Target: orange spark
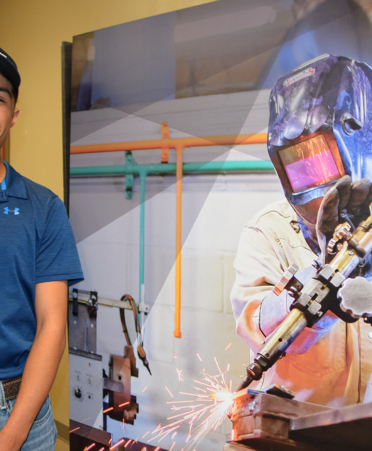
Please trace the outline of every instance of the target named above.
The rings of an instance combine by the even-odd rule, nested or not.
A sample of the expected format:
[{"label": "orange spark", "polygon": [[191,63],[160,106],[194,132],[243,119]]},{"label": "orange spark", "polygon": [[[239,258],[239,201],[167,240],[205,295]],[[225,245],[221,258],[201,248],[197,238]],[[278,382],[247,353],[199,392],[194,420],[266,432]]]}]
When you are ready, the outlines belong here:
[{"label": "orange spark", "polygon": [[79,422],[82,423],[89,420],[90,419],[92,418],[90,417],[83,420]]},{"label": "orange spark", "polygon": [[199,360],[202,361],[202,359],[199,354],[198,352],[197,354],[196,354]]},{"label": "orange spark", "polygon": [[125,448],[131,443],[129,442],[133,442],[132,441],[130,438],[126,444],[125,444],[124,448]]},{"label": "orange spark", "polygon": [[119,405],[118,407],[120,407],[130,404],[130,402],[126,402],[124,403]]},{"label": "orange spark", "polygon": [[229,343],[225,349],[226,350],[230,348],[232,344],[233,343]]},{"label": "orange spark", "polygon": [[142,436],[142,440],[143,439],[148,435],[150,431],[148,431]]},{"label": "orange spark", "polygon": [[167,401],[166,404],[171,404],[180,403],[184,403],[188,402],[188,403],[191,401],[187,400],[182,400],[178,401]]},{"label": "orange spark", "polygon": [[112,407],[108,408],[104,410],[103,409],[103,413],[106,413],[114,409],[115,408]]},{"label": "orange spark", "polygon": [[159,445],[154,451],[159,451],[160,449]]},{"label": "orange spark", "polygon": [[170,449],[168,450],[171,451],[172,451],[176,443],[174,440],[173,444],[172,444]]},{"label": "orange spark", "polygon": [[80,429],[80,427],[76,427],[76,428],[69,431],[69,433],[72,433]]},{"label": "orange spark", "polygon": [[215,356],[214,359],[214,360],[218,369],[221,375],[222,372],[219,365],[217,360]]},{"label": "orange spark", "polygon": [[175,355],[172,357],[175,359],[179,358]]},{"label": "orange spark", "polygon": [[120,440],[115,444],[111,447],[110,446],[110,450],[113,450],[117,448],[123,443],[124,443],[125,439],[122,439]]},{"label": "orange spark", "polygon": [[142,391],[143,392],[145,392],[148,387],[146,385]]},{"label": "orange spark", "polygon": [[230,364],[227,365],[227,371],[226,369],[227,373],[230,369]]},{"label": "orange spark", "polygon": [[110,445],[112,441],[112,439],[111,437],[108,443],[108,445]]},{"label": "orange spark", "polygon": [[182,370],[179,370],[177,367],[176,369],[178,377],[178,378],[180,382],[184,380],[182,373]]},{"label": "orange spark", "polygon": [[86,451],[87,451],[91,449],[95,446],[95,443],[91,444],[88,448],[87,446]]},{"label": "orange spark", "polygon": [[[231,388],[230,391],[226,383],[225,378],[216,358],[214,358],[215,363],[219,371],[218,375],[211,375],[202,370],[203,381],[193,380],[199,386],[191,387],[197,392],[180,392],[178,393],[192,398],[189,401],[185,399],[177,401],[173,400],[166,403],[171,405],[171,411],[176,412],[166,419],[175,421],[164,426],[159,425],[153,433],[154,435],[149,441],[156,440],[160,441],[170,434],[172,441],[177,433],[177,429],[186,421],[189,425],[189,430],[186,442],[188,445],[185,449],[189,450],[194,449],[195,446],[209,430],[216,430],[226,417],[226,414],[233,402]],[[176,405],[179,403],[184,403],[184,405]],[[169,451],[173,450],[173,444]],[[205,395],[200,394],[201,390]]]},{"label": "orange spark", "polygon": [[173,395],[167,386],[165,386],[165,388],[173,399],[174,396]]}]

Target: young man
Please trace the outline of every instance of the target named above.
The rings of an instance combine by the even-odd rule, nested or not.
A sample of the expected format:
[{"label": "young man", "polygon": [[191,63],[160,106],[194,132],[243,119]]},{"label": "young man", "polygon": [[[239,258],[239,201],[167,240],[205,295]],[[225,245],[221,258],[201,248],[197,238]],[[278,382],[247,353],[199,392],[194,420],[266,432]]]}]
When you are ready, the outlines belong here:
[{"label": "young man", "polygon": [[[349,221],[356,226],[369,215],[369,206],[372,200],[372,154],[370,145],[372,125],[372,70],[368,65],[347,58],[323,55],[306,63],[280,78],[275,85],[270,95],[270,117],[268,133],[268,150],[283,187],[286,199],[272,204],[255,216],[244,228],[235,261],[236,279],[231,296],[238,332],[256,354],[263,342],[288,314],[293,300],[285,289],[278,297],[273,292],[273,287],[291,264],[296,263],[300,270],[295,276],[305,284],[314,274],[313,260],[324,262],[328,257],[326,247],[337,224]],[[286,355],[264,374],[258,384],[258,388],[276,383],[294,391],[298,400],[337,407],[362,402],[372,370],[372,328],[361,319],[347,318],[348,323],[338,319],[337,298],[332,307],[312,328],[305,328],[288,349]],[[358,268],[359,274],[370,281],[372,274],[370,261]]]},{"label": "young man", "polygon": [[[64,206],[60,199],[49,190],[21,176],[6,162],[0,161],[0,270],[1,274],[0,297],[0,451],[51,451],[55,449],[56,431],[48,393],[53,383],[66,341],[66,329],[68,285],[82,280],[83,276],[74,239]],[[20,79],[16,64],[6,52],[0,49],[0,147],[4,144],[19,115],[16,104]]]}]

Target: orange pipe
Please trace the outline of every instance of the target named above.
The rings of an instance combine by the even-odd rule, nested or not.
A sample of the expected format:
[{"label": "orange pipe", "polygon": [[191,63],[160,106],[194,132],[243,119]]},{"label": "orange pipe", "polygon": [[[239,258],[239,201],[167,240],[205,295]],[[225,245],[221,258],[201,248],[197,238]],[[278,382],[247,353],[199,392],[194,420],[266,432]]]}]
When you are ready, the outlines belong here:
[{"label": "orange pipe", "polygon": [[266,144],[267,140],[267,133],[259,133],[257,134],[227,135],[200,137],[171,138],[148,140],[127,142],[111,143],[95,144],[76,146],[71,146],[70,151],[71,154],[77,154],[103,152],[126,151],[144,150],[151,149],[171,148],[175,149],[180,146],[183,148],[188,147],[203,147],[210,146],[233,145],[256,144]]},{"label": "orange pipe", "polygon": [[182,183],[183,169],[182,158],[184,149],[182,145],[176,146],[176,158],[177,156],[176,165],[176,254],[175,277],[175,325],[174,336],[177,338],[181,338],[180,322],[181,308],[181,261],[182,239]]}]

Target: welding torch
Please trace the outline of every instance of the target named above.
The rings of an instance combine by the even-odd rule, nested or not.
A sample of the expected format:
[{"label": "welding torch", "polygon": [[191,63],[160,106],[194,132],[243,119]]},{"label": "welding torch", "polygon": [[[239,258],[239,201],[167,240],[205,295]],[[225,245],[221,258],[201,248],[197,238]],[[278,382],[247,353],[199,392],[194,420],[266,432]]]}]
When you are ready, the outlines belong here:
[{"label": "welding torch", "polygon": [[334,255],[330,262],[322,264],[315,261],[316,275],[303,285],[295,276],[299,266],[293,264],[288,268],[274,288],[274,292],[277,296],[285,289],[294,298],[289,314],[282,322],[265,340],[253,361],[246,369],[247,374],[237,391],[241,390],[249,386],[251,382],[260,380],[264,372],[273,366],[280,358],[284,357],[287,349],[306,327],[311,327],[322,318],[329,309],[345,322],[354,322],[363,317],[366,322],[372,323],[372,283],[362,277],[348,278],[358,265],[362,265],[367,256],[372,252],[372,203],[369,217],[358,225],[355,230],[351,232],[349,223],[339,224],[336,228],[334,234],[328,245],[328,254]]}]

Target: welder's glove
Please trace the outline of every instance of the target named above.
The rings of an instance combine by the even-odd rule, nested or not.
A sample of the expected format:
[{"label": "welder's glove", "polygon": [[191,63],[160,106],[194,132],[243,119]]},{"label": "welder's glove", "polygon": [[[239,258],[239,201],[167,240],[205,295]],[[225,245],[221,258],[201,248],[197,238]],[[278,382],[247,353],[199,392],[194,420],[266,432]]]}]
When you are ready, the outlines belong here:
[{"label": "welder's glove", "polygon": [[348,222],[352,225],[352,230],[359,225],[361,221],[366,219],[369,215],[369,206],[372,201],[372,193],[371,182],[365,178],[352,184],[350,176],[344,176],[327,192],[322,202],[318,212],[316,228],[318,241],[321,252],[322,263],[326,261],[327,252],[326,248],[329,241],[332,237],[336,226],[341,223]]}]

